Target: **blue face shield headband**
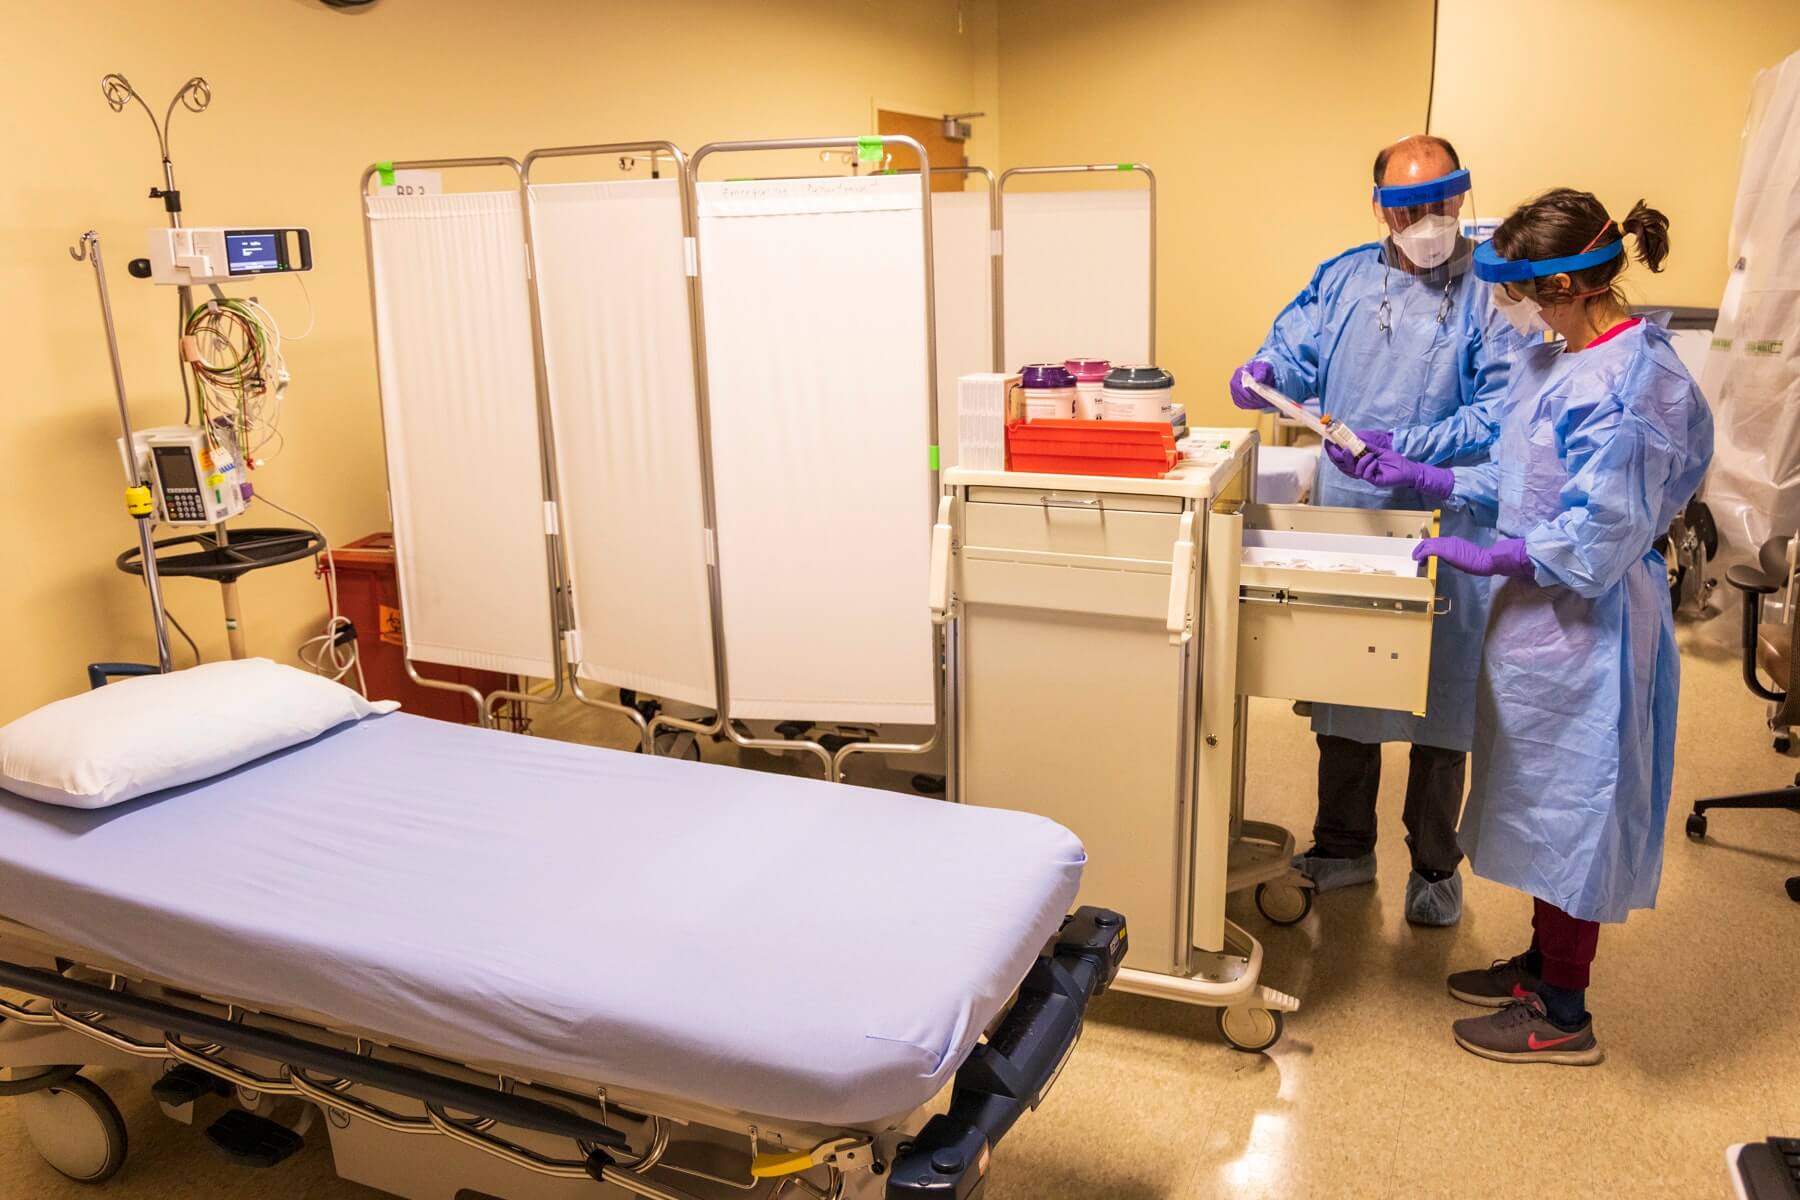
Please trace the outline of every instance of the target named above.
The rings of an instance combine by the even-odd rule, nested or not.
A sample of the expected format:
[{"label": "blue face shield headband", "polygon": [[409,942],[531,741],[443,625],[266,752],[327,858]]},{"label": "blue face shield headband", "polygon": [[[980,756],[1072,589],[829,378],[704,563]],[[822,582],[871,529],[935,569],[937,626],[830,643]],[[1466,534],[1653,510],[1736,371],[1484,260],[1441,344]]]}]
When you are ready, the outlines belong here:
[{"label": "blue face shield headband", "polygon": [[1460,169],[1438,178],[1418,183],[1375,187],[1373,195],[1377,206],[1386,209],[1403,209],[1421,207],[1441,202],[1467,193],[1472,185],[1469,170]]},{"label": "blue face shield headband", "polygon": [[1624,242],[1622,238],[1612,243],[1577,255],[1541,260],[1518,259],[1514,260],[1503,258],[1495,249],[1492,240],[1481,243],[1474,253],[1474,268],[1477,278],[1487,283],[1498,284],[1518,282],[1564,273],[1574,273],[1612,260],[1623,252]]}]

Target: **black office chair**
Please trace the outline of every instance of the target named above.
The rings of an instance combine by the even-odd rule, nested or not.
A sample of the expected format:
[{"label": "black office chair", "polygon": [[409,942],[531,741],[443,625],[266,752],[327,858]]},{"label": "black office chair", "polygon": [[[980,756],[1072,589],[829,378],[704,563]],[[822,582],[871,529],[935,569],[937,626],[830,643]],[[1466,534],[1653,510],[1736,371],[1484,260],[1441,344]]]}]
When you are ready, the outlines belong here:
[{"label": "black office chair", "polygon": [[[1768,721],[1774,736],[1774,748],[1785,755],[1792,747],[1793,727],[1800,722],[1800,657],[1795,654],[1795,632],[1800,623],[1800,588],[1796,588],[1796,548],[1788,537],[1775,537],[1764,544],[1759,553],[1759,567],[1733,566],[1727,572],[1728,582],[1743,593],[1743,678],[1751,691],[1774,706]],[[1777,790],[1697,800],[1686,822],[1687,836],[1697,841],[1707,836],[1707,812],[1712,809],[1785,809],[1800,813],[1800,774],[1792,786]],[[1767,624],[1761,620],[1763,597],[1785,590],[1784,620]],[[1800,875],[1788,878],[1785,886],[1790,898],[1800,903]],[[1785,684],[1783,691],[1765,687],[1758,675],[1758,667],[1772,679]]]}]

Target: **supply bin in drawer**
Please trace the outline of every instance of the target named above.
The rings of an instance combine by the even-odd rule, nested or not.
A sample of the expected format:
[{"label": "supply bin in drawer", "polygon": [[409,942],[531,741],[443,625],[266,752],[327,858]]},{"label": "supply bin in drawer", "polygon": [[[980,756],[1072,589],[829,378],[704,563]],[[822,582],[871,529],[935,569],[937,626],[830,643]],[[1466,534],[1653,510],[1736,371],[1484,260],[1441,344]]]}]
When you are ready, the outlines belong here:
[{"label": "supply bin in drawer", "polygon": [[1437,516],[1430,512],[1330,508],[1302,505],[1247,506],[1239,590],[1239,691],[1245,694],[1415,712],[1423,712],[1428,692],[1433,620],[1441,605],[1436,593],[1436,559],[1416,564],[1411,556],[1416,542],[1435,533]]}]

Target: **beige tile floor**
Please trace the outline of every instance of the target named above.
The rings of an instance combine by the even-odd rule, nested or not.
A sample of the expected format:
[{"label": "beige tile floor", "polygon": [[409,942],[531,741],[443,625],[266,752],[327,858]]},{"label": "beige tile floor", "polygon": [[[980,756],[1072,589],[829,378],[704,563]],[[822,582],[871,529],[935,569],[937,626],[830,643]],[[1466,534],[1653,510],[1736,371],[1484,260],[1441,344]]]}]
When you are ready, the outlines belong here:
[{"label": "beige tile floor", "polygon": [[[1770,751],[1757,703],[1739,682],[1729,615],[1705,631],[1683,630],[1685,676],[1676,788],[1660,908],[1604,932],[1590,1004],[1609,1057],[1600,1068],[1504,1067],[1473,1058],[1451,1043],[1447,1023],[1469,1012],[1443,994],[1444,972],[1515,952],[1528,936],[1528,902],[1500,887],[1470,879],[1467,916],[1455,930],[1409,928],[1399,912],[1407,867],[1398,814],[1405,750],[1390,747],[1383,790],[1382,862],[1377,886],[1323,897],[1311,918],[1291,930],[1271,929],[1244,903],[1233,914],[1266,940],[1269,982],[1304,999],[1270,1056],[1239,1055],[1221,1044],[1208,1012],[1119,994],[1099,1001],[1081,1047],[1043,1109],[1020,1125],[999,1151],[990,1200],[1305,1197],[1729,1197],[1721,1150],[1732,1141],[1800,1130],[1800,913],[1780,884],[1800,868],[1800,819],[1785,813],[1718,813],[1706,845],[1682,837],[1684,806],[1697,796],[1783,785],[1800,765]],[[38,1160],[8,1104],[0,1100],[0,1198],[272,1197],[341,1200],[377,1194],[336,1180],[323,1144],[272,1172],[241,1172],[217,1162],[186,1129],[162,1120],[135,1081],[106,1078],[129,1121],[134,1151],[124,1171],[99,1194],[63,1181]],[[1313,757],[1306,725],[1280,704],[1258,702],[1253,709],[1249,796],[1259,814],[1302,830],[1310,824]],[[619,738],[620,725],[585,711],[555,711],[539,731],[603,742]]]}]

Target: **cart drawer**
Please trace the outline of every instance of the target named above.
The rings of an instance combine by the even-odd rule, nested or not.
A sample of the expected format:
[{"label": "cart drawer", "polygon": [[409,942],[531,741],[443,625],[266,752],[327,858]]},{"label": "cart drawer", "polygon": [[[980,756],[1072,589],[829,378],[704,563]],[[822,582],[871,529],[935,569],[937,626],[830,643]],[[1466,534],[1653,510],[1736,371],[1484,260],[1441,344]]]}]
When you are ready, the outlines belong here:
[{"label": "cart drawer", "polygon": [[1433,568],[1411,562],[1412,545],[1435,530],[1433,513],[1292,506],[1254,506],[1248,511],[1239,592],[1239,691],[1244,694],[1417,712],[1425,709],[1429,678],[1433,620],[1438,608]]},{"label": "cart drawer", "polygon": [[966,548],[962,557],[958,595],[966,605],[992,605],[1043,611],[1086,614],[1123,619],[1164,622],[1169,606],[1170,575],[1166,565],[1161,571],[1078,565],[989,555],[978,549]]},{"label": "cart drawer", "polygon": [[[1060,555],[1170,563],[1180,526],[1180,503],[1158,497],[1116,496],[1108,494],[1057,493],[1040,502],[1034,492],[1030,503],[1007,503],[971,500],[964,505],[964,546]],[[1175,507],[1153,512],[1113,507],[1126,500],[1137,502],[1152,501],[1171,504]]]}]

